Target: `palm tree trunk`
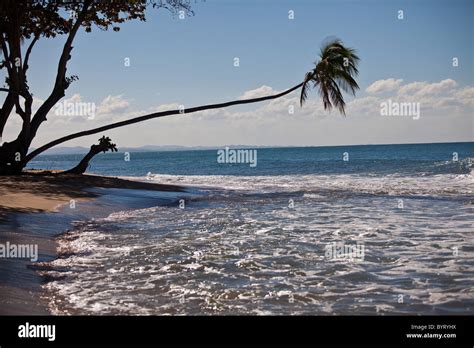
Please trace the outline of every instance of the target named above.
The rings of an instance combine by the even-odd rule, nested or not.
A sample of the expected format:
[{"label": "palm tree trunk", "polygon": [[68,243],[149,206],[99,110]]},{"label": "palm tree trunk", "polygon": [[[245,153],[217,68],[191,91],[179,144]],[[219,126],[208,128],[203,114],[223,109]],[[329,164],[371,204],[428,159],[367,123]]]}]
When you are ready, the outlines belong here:
[{"label": "palm tree trunk", "polygon": [[288,94],[302,87],[303,86],[303,82],[295,86],[280,93],[273,95],[257,98],[238,100],[223,103],[206,105],[182,110],[172,110],[154,113],[114,123],[104,126],[92,129],[71,134],[55,140],[40,147],[29,154],[25,157],[22,164],[25,166],[32,159],[41,153],[52,147],[73,139],[94,134],[108,130],[140,122],[151,119],[156,118],[179,114],[187,114],[202,111],[227,107],[237,105],[255,103],[279,98]]},{"label": "palm tree trunk", "polygon": [[63,172],[61,173],[68,174],[83,174],[87,169],[92,158],[101,152],[104,151],[104,147],[99,145],[92,145],[89,152],[85,155],[78,165],[77,165],[73,168]]},{"label": "palm tree trunk", "polygon": [[87,169],[89,165],[90,160],[97,154],[101,151],[95,151],[91,148],[90,152],[84,156],[82,160],[73,168],[65,171],[60,174],[83,174]]}]

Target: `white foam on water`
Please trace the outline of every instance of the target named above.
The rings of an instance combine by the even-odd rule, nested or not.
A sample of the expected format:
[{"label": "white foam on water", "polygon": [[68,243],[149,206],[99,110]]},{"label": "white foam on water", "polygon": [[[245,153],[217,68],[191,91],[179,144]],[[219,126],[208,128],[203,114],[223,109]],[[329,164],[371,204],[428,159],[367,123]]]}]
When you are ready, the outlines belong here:
[{"label": "white foam on water", "polygon": [[[284,191],[328,189],[341,190],[347,190],[364,193],[395,195],[470,195],[474,194],[474,174],[441,174],[429,176],[402,176],[396,175],[374,176],[363,176],[346,174],[340,175],[298,175],[276,176],[249,176],[215,175],[204,176],[200,175],[172,175],[154,174],[147,179],[139,177],[128,177],[126,178],[141,181],[147,181],[196,187],[213,188],[219,187],[224,189],[263,192],[272,192],[276,189]],[[317,195],[317,192],[309,194]]]},{"label": "white foam on water", "polygon": [[[157,175],[152,178],[158,182],[190,185],[209,194],[192,197],[184,210],[172,205],[114,213],[105,218],[77,225],[76,229],[59,238],[60,251],[64,256],[50,263],[51,270],[45,272],[53,279],[44,286],[50,294],[51,308],[57,314],[323,314],[472,313],[474,302],[474,248],[472,199],[473,181],[471,174],[461,175],[436,175],[429,177],[362,177],[349,175],[288,177],[176,176]],[[359,261],[348,258],[327,258],[326,247],[332,243],[363,244],[365,257]],[[400,196],[405,204],[401,210],[397,204]],[[404,294],[404,305],[398,302],[399,294]],[[294,207],[289,209],[288,200],[293,199]]]}]

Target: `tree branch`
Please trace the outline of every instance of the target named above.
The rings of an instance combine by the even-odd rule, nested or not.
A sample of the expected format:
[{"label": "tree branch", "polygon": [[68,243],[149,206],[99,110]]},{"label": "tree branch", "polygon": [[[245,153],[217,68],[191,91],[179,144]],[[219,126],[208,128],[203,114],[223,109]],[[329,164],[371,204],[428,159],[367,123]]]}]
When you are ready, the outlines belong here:
[{"label": "tree branch", "polygon": [[35,34],[35,36],[34,38],[28,47],[26,52],[25,54],[25,58],[23,64],[23,74],[26,74],[26,72],[28,69],[28,64],[30,55],[33,47],[40,37],[39,34]]},{"label": "tree branch", "polygon": [[53,106],[65,95],[65,91],[68,87],[66,80],[66,67],[70,57],[70,53],[72,49],[72,43],[76,34],[87,14],[90,5],[93,2],[89,0],[84,2],[81,12],[80,12],[76,21],[70,31],[67,39],[63,47],[63,50],[58,65],[57,73],[54,87],[50,95],[40,107],[35,114],[31,123],[30,136],[31,140],[35,136],[38,129],[42,122],[46,121],[46,116]]},{"label": "tree branch", "polygon": [[6,65],[9,74],[10,76],[11,70],[11,60],[5,40],[3,36],[3,33],[1,33],[0,36],[0,44],[2,49],[3,55],[5,59]]},{"label": "tree branch", "polygon": [[[14,94],[18,92],[12,90],[10,85],[8,89],[2,89],[2,91],[9,92],[3,103],[2,107],[0,111],[0,139],[3,135],[3,132],[7,121],[13,109],[14,104]],[[9,76],[11,73],[11,64],[8,49],[4,37],[2,32],[0,35],[0,44],[3,54],[5,61],[5,65]]]}]

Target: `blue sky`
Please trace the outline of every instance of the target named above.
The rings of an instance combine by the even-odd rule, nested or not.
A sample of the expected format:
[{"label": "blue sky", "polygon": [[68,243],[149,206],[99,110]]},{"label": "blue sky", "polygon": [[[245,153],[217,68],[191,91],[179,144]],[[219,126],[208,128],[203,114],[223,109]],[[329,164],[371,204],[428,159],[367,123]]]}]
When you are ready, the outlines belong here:
[{"label": "blue sky", "polygon": [[[181,20],[164,11],[149,10],[146,22],[133,21],[122,25],[120,32],[103,32],[95,28],[88,34],[82,31],[76,38],[68,73],[79,75],[79,81],[75,82],[67,92],[66,98],[79,93],[82,101],[92,101],[98,104],[109,96],[118,96],[128,104],[120,120],[140,111],[175,103],[190,106],[235,99],[246,91],[269,85],[274,90],[283,90],[300,82],[316,58],[322,41],[331,36],[339,37],[349,46],[356,48],[361,58],[359,82],[361,89],[358,98],[367,96],[366,88],[376,81],[393,78],[403,80],[403,84],[415,82],[437,83],[447,79],[455,81],[457,91],[474,86],[473,50],[474,6],[472,1],[449,0],[369,1],[330,0],[268,1],[233,0],[219,1],[209,0],[193,4],[195,15]],[[39,41],[32,55],[29,82],[36,98],[45,99],[52,86],[59,52],[64,41],[64,36],[55,39]],[[147,143],[158,143],[152,136],[142,137],[143,126],[126,131],[129,137],[123,145],[143,145]],[[416,135],[406,138],[402,129],[399,140],[394,135],[374,139],[373,142],[417,142]],[[466,130],[453,131],[440,137],[439,141],[466,140]],[[272,137],[261,141],[267,144],[284,145],[297,144],[296,129],[291,141]],[[175,137],[174,145],[219,145],[189,140],[191,135],[178,133],[190,141],[183,141]],[[101,120],[90,123],[75,124],[74,130],[96,127]],[[312,142],[308,139],[301,145],[328,145],[332,142]],[[472,122],[465,118],[458,125],[472,128]],[[453,56],[459,58],[459,67],[453,68],[451,64]],[[216,122],[210,127],[229,127],[229,123]],[[240,68],[233,67],[234,56],[240,58]],[[43,141],[51,137],[46,123]],[[334,114],[338,119],[329,129],[337,129],[337,123],[345,121]],[[288,20],[288,10],[294,10],[295,20]],[[403,21],[396,18],[400,9],[405,13]],[[125,57],[130,57],[131,67],[124,67]],[[240,143],[253,140],[244,138],[231,139]],[[438,140],[421,137],[420,142]],[[413,123],[405,122],[407,129],[413,128]],[[460,114],[472,111],[468,109],[458,110]],[[321,102],[315,92],[312,99]],[[191,133],[194,125],[188,124]],[[235,110],[251,110],[249,107]],[[159,125],[156,120],[150,126]]]}]

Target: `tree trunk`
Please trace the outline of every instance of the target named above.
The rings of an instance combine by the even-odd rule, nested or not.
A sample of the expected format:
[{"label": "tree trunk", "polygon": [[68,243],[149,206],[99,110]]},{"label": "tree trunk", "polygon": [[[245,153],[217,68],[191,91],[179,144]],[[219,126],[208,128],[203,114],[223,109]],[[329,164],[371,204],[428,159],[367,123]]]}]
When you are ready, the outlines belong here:
[{"label": "tree trunk", "polygon": [[[41,124],[46,120],[46,115],[63,96],[70,83],[66,77],[67,63],[71,59],[72,44],[78,30],[86,17],[92,1],[86,0],[80,12],[67,37],[58,65],[55,84],[50,95],[37,111],[31,118],[31,108],[33,100],[27,85],[26,74],[29,56],[34,45],[39,40],[39,35],[36,35],[28,47],[22,67],[17,69],[13,65],[13,57],[21,58],[20,41],[21,41],[20,26],[16,21],[19,17],[18,13],[11,18],[12,23],[8,33],[8,48],[7,42],[3,35],[3,29],[0,37],[0,45],[7,65],[9,81],[9,89],[2,88],[2,91],[8,91],[8,95],[0,112],[0,138],[14,105],[16,108],[16,112],[23,120],[23,127],[17,139],[9,143],[4,143],[0,148],[0,175],[20,174],[28,162],[25,158],[29,148]],[[24,111],[20,105],[20,95],[25,98]],[[11,105],[13,97],[13,105]]]},{"label": "tree trunk", "polygon": [[78,165],[71,169],[64,172],[62,173],[67,174],[83,174],[87,169],[89,165],[90,160],[96,155],[105,149],[103,146],[99,145],[92,145],[89,152],[83,158]]},{"label": "tree trunk", "polygon": [[29,143],[25,136],[22,136],[23,132],[21,132],[19,137],[15,140],[11,142],[5,143],[0,147],[0,175],[17,175],[21,173],[26,164],[23,160],[27,154]]},{"label": "tree trunk", "polygon": [[154,113],[114,123],[104,126],[92,129],[71,134],[48,143],[35,150],[26,156],[23,161],[25,165],[32,159],[41,153],[52,147],[70,140],[85,136],[91,135],[108,130],[140,122],[151,119],[156,118],[179,114],[187,114],[202,111],[227,107],[235,105],[247,104],[265,101],[279,98],[292,92],[302,87],[303,86],[303,82],[283,92],[273,95],[257,98],[232,101],[223,103],[206,105],[182,110],[172,110]]},{"label": "tree trunk", "polygon": [[14,96],[12,92],[8,91],[8,94],[4,101],[2,108],[0,110],[0,140],[3,136],[3,133],[5,126],[13,108],[14,104]]},{"label": "tree trunk", "polygon": [[0,149],[0,175],[15,175],[20,174],[24,167],[21,161],[22,152],[17,143],[5,143]]}]

